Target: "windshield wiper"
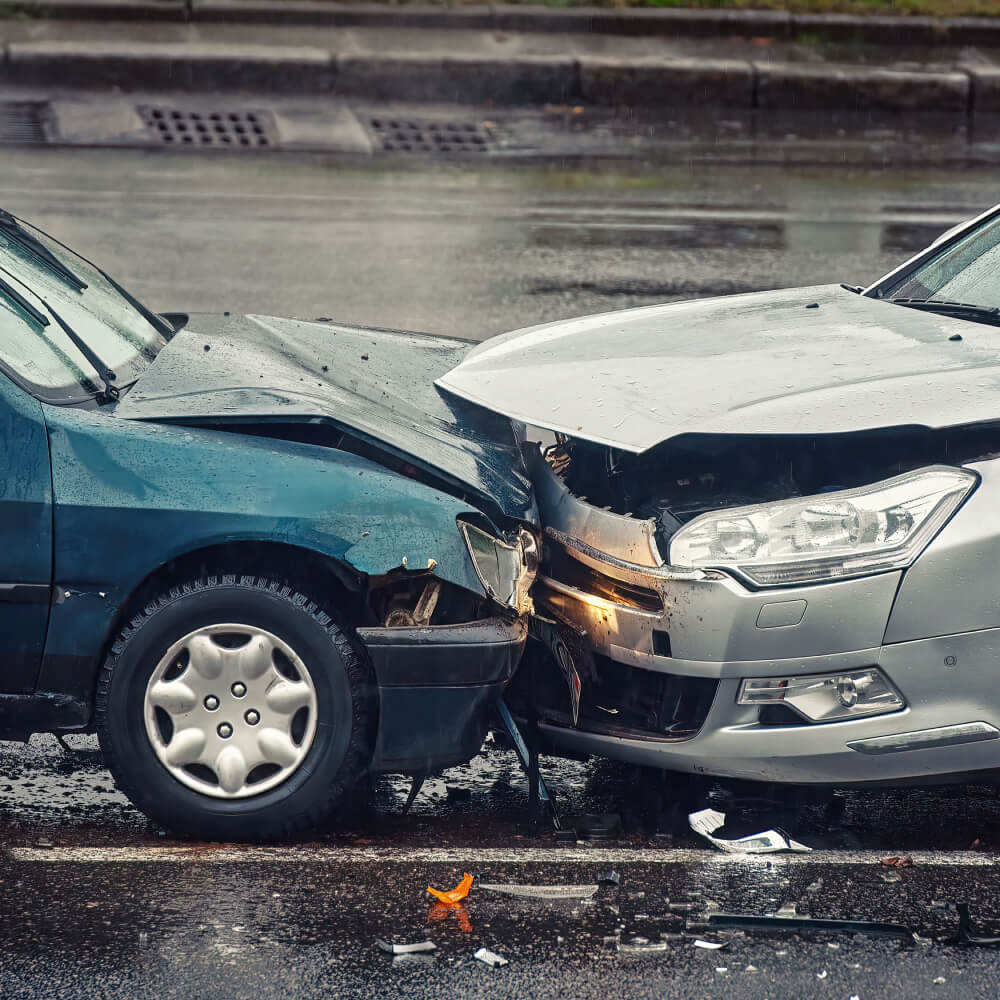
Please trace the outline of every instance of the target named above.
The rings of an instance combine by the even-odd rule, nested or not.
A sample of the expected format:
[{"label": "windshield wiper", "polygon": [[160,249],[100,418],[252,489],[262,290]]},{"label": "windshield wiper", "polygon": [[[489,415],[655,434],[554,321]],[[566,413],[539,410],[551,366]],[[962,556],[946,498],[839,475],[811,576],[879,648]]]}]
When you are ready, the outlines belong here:
[{"label": "windshield wiper", "polygon": [[0,277],[0,291],[19,309],[38,325],[45,328],[49,325],[49,319],[8,282]]},{"label": "windshield wiper", "polygon": [[959,318],[1000,326],[1000,308],[983,306],[974,304],[946,300],[911,298],[891,298],[892,303],[912,308],[949,315]]},{"label": "windshield wiper", "polygon": [[57,257],[36,237],[22,227],[16,217],[4,210],[0,209],[0,229],[36,257],[54,273],[68,283],[77,291],[84,291],[89,286]]},{"label": "windshield wiper", "polygon": [[[120,393],[119,387],[115,383],[117,376],[100,357],[41,295],[36,292],[36,296],[43,304],[57,324],[96,372],[104,385],[101,395],[108,401],[118,400]],[[50,326],[48,318],[28,301],[25,297],[4,279],[0,276],[0,291],[4,292],[33,319],[43,327]],[[15,277],[16,282],[23,283]]]}]

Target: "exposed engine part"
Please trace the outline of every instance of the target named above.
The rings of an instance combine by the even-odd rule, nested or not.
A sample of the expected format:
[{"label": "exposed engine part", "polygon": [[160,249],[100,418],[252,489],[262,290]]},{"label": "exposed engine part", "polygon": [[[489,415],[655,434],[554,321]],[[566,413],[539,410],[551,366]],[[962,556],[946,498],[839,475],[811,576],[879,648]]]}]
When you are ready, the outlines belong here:
[{"label": "exposed engine part", "polygon": [[1000,424],[987,424],[935,430],[921,427],[899,427],[870,431],[819,436],[681,435],[638,455],[585,441],[562,437],[544,452],[546,463],[576,498],[597,509],[639,521],[654,519],[659,549],[682,524],[709,511],[822,493],[864,485],[932,464],[962,464],[1000,451]]},{"label": "exposed engine part", "polygon": [[442,589],[440,581],[428,580],[415,606],[412,611],[402,607],[393,608],[388,614],[385,621],[386,627],[408,627],[430,625]]}]

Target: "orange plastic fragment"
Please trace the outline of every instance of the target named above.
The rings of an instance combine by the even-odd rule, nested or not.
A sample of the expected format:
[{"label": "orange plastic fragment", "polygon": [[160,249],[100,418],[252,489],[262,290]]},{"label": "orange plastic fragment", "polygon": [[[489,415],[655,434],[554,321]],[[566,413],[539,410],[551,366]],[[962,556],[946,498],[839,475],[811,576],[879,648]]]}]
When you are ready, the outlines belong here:
[{"label": "orange plastic fragment", "polygon": [[448,891],[441,891],[428,886],[426,891],[442,903],[449,904],[457,904],[467,896],[472,886],[475,876],[465,873],[462,880],[455,889]]}]

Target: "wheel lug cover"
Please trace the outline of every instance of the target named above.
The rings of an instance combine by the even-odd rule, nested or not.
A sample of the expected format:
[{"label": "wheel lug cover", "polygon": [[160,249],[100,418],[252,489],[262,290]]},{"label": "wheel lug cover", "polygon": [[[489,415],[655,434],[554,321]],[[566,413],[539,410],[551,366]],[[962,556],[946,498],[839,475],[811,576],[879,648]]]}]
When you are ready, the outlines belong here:
[{"label": "wheel lug cover", "polygon": [[231,690],[233,695],[238,698],[241,698],[245,696],[247,690],[245,685],[241,682],[237,682],[232,685]]},{"label": "wheel lug cover", "polygon": [[204,700],[204,707],[210,711],[216,711],[220,704],[218,697],[211,695],[207,695]]},{"label": "wheel lug cover", "polygon": [[252,726],[257,725],[260,720],[260,715],[256,710],[250,709],[245,714],[245,719],[248,724]]},{"label": "wheel lug cover", "polygon": [[232,736],[233,730],[232,726],[228,723],[219,723],[217,730],[218,734],[222,739],[227,739]]}]

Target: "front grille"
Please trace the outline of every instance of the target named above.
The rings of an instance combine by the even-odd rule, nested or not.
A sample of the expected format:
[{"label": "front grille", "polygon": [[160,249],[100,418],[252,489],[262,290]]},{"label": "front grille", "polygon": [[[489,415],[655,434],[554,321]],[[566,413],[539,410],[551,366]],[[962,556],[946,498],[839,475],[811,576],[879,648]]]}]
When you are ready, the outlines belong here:
[{"label": "front grille", "polygon": [[[577,728],[582,731],[635,739],[673,741],[685,740],[697,735],[704,723],[715,697],[719,681],[709,678],[679,676],[630,666],[590,652],[569,629],[566,633],[581,683]],[[521,666],[505,696],[513,711],[523,716],[535,711],[547,722],[566,727],[573,727],[572,709],[566,677],[543,642],[531,642]]]},{"label": "front grille", "polygon": [[595,674],[588,697],[581,699],[580,728],[645,737],[651,736],[683,739],[692,737],[701,729],[716,694],[718,680],[668,674],[630,666],[599,655],[594,655]]}]

